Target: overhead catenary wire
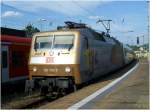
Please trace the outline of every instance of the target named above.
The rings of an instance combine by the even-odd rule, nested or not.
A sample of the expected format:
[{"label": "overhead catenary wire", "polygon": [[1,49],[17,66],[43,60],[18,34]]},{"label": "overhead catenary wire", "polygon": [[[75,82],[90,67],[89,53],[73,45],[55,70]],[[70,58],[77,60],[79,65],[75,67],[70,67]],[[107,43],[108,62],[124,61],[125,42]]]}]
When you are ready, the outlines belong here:
[{"label": "overhead catenary wire", "polygon": [[[87,13],[81,13],[83,14],[79,16],[82,17],[80,16],[86,17],[87,17],[87,15],[91,14],[89,15],[93,15],[94,12],[92,12],[85,8],[81,6],[78,2],[74,1],[70,1],[74,4],[77,5],[80,9],[85,10],[83,11]],[[35,21],[31,21],[27,23],[30,23],[28,24],[34,25],[39,22]],[[72,20],[74,18],[66,15],[65,15],[69,20]],[[58,6],[63,8],[65,7],[61,4],[59,3],[61,2],[57,2],[57,4],[60,5]],[[83,19],[79,19],[79,22],[83,21],[81,20]],[[60,20],[59,21],[63,21],[62,19],[58,19]],[[74,10],[70,8],[72,12],[73,10],[74,12]],[[47,22],[50,22],[50,20],[47,20]],[[54,19],[53,21],[51,22],[54,22]],[[55,20],[57,20],[58,21],[56,18]],[[70,10],[69,9],[69,11],[70,11]]]},{"label": "overhead catenary wire", "polygon": [[[110,22],[112,22],[112,20],[103,20],[99,18],[98,17],[98,21],[95,23],[101,22],[105,29],[106,29],[107,33],[111,32],[110,31]],[[90,15],[96,15],[94,16],[98,15],[94,12],[83,7],[76,1],[72,0],[72,2],[73,2],[79,7],[85,11]],[[104,24],[104,22],[105,22],[105,23]]]},{"label": "overhead catenary wire", "polygon": [[92,11],[87,9],[87,8],[82,7],[77,1],[73,0],[71,1],[74,3],[80,8],[86,12],[90,15],[96,15],[96,13]]},{"label": "overhead catenary wire", "polygon": [[[86,15],[82,13],[83,14],[79,16],[82,17],[87,17],[88,15],[87,13]],[[64,8],[65,7],[61,4],[59,3],[57,3],[60,7]],[[67,18],[72,19],[74,17],[72,17],[65,15]],[[74,12],[75,11],[71,9],[68,11],[70,11]],[[82,7],[77,6],[80,8],[82,8]],[[82,20],[79,20],[80,23]],[[72,3],[74,3],[73,0]],[[82,10],[83,10],[84,9],[82,9]]]},{"label": "overhead catenary wire", "polygon": [[[82,16],[87,18],[88,15],[96,15],[95,12],[94,12],[90,10],[89,10],[81,5],[79,5],[81,4],[76,1],[72,0],[71,2],[75,5],[77,6],[85,12],[87,13],[83,13],[79,16],[82,17]],[[30,21],[32,22],[27,22],[33,25],[34,23],[34,25],[39,22],[35,21]],[[65,15],[69,20],[73,20],[75,18],[73,17],[72,17]],[[58,6],[63,8],[65,7],[61,4],[59,3],[61,2],[57,2],[57,4],[60,5]],[[52,22],[57,21],[59,21],[56,19],[52,21]],[[51,20],[48,20],[46,21],[50,23]],[[79,19],[80,23],[82,20],[83,19]],[[58,20],[60,21],[64,21],[61,19]],[[73,10],[74,12],[74,10],[70,8],[72,12]],[[70,11],[69,9],[68,11]],[[51,24],[52,24],[53,23],[51,23]]]}]

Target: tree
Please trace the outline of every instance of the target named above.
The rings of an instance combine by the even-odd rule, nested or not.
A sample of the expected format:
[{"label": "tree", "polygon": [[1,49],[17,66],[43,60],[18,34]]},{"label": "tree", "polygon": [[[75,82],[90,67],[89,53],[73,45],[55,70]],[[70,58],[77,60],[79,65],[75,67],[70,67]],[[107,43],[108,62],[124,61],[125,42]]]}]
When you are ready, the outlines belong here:
[{"label": "tree", "polygon": [[28,37],[32,37],[34,33],[39,32],[41,31],[37,28],[33,26],[31,25],[33,24],[28,24],[25,28],[24,30],[26,31],[26,36]]},{"label": "tree", "polygon": [[149,44],[146,44],[138,46],[136,45],[127,45],[135,51],[138,51],[140,47],[142,47],[147,50],[149,50]]}]

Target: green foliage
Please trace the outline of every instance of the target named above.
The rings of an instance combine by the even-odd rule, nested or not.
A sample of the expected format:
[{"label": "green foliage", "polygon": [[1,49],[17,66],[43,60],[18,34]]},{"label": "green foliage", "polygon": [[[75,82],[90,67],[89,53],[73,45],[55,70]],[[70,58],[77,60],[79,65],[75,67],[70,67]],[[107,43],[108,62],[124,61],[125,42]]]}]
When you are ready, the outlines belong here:
[{"label": "green foliage", "polygon": [[135,51],[139,50],[139,47],[135,45],[129,45],[129,47],[133,49]]},{"label": "green foliage", "polygon": [[140,47],[142,47],[146,50],[149,50],[149,44],[145,44],[140,46],[134,45],[127,45],[135,51],[138,51]]},{"label": "green foliage", "polygon": [[146,44],[142,45],[143,48],[147,50],[149,50],[149,44]]},{"label": "green foliage", "polygon": [[30,24],[28,24],[25,28],[24,30],[26,31],[26,36],[28,37],[32,37],[34,33],[39,32],[41,31],[39,29],[35,27]]}]

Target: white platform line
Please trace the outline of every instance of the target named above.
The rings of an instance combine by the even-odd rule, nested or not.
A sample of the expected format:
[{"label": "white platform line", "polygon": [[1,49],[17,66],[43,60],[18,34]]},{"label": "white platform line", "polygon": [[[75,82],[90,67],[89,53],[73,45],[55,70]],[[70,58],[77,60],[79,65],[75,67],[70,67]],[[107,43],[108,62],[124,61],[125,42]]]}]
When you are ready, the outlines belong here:
[{"label": "white platform line", "polygon": [[79,109],[80,108],[95,98],[99,95],[103,94],[110,89],[111,89],[116,85],[119,83],[131,73],[139,66],[139,63],[137,63],[134,67],[127,72],[122,76],[113,81],[104,87],[98,90],[92,94],[85,98],[79,102],[73,105],[66,109],[69,109],[67,110],[72,109]]}]

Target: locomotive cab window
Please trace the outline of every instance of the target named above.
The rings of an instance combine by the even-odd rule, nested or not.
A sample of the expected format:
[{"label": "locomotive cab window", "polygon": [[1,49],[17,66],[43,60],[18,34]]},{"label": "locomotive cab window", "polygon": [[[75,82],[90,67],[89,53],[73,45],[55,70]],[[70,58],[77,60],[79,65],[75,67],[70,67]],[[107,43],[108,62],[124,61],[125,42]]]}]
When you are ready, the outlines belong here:
[{"label": "locomotive cab window", "polygon": [[47,49],[51,48],[52,44],[53,36],[37,36],[37,39],[36,37],[34,48],[37,49]]},{"label": "locomotive cab window", "polygon": [[70,50],[73,46],[74,42],[73,44],[74,40],[74,35],[55,35],[54,40],[53,48],[58,49],[69,49]]},{"label": "locomotive cab window", "polygon": [[56,35],[52,36],[37,36],[36,40],[35,41],[34,49],[67,49],[69,50],[73,47],[74,43],[74,35]]}]

